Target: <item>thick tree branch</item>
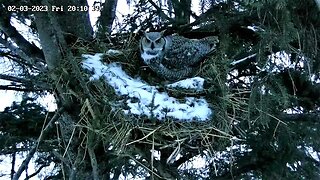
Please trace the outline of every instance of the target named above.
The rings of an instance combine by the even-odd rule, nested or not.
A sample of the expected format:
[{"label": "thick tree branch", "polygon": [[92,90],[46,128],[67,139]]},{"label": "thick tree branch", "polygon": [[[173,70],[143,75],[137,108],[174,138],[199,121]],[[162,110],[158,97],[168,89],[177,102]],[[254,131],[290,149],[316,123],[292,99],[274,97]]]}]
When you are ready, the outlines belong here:
[{"label": "thick tree branch", "polygon": [[0,37],[0,44],[2,44],[7,48],[14,54],[20,57],[15,58],[17,59],[22,59],[26,61],[27,62],[21,62],[28,65],[29,66],[34,66],[38,69],[42,71],[46,71],[46,69],[42,62],[43,62],[44,56],[43,59],[39,59],[39,58],[34,59],[34,57],[29,56],[29,55],[20,49],[20,47],[17,47],[12,43],[8,40],[4,39]]},{"label": "thick tree branch", "polygon": [[15,42],[24,53],[28,56],[35,59],[37,61],[44,61],[44,59],[43,52],[36,46],[28,41],[18,32],[16,28],[12,26],[10,22],[10,18],[9,14],[5,13],[5,11],[3,7],[0,7],[0,16],[1,14],[2,18],[0,18],[0,27],[3,32]]},{"label": "thick tree branch", "polygon": [[101,16],[99,17],[100,27],[99,25],[100,30],[99,31],[110,33],[111,33],[112,27],[112,25],[114,21],[116,15],[116,11],[118,0],[108,0],[103,4],[103,8],[101,12]]},{"label": "thick tree branch", "polygon": [[12,154],[11,169],[11,171],[10,175],[11,179],[13,178],[15,171],[14,171],[16,160],[16,149],[14,149],[14,152]]}]

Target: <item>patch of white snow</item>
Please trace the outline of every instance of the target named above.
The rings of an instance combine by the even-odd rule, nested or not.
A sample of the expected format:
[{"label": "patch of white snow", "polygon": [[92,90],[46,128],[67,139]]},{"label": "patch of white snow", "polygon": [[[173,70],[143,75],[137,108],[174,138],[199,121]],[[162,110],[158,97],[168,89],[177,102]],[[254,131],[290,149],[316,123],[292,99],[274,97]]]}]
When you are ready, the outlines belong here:
[{"label": "patch of white snow", "polygon": [[[127,96],[126,105],[130,108],[127,110],[123,110],[124,112],[139,115],[145,115],[149,117],[154,117],[160,120],[162,120],[168,117],[180,120],[196,120],[201,121],[208,120],[212,114],[212,110],[209,108],[208,104],[204,98],[186,97],[182,102],[173,97],[171,97],[165,92],[159,92],[155,86],[151,86],[140,80],[131,77],[124,72],[119,64],[115,63],[105,64],[101,62],[101,56],[104,54],[97,54],[93,55],[83,55],[84,59],[83,62],[83,68],[87,69],[93,72],[93,74],[90,78],[90,80],[96,80],[103,76],[108,84],[114,88],[117,95]],[[172,87],[180,85],[189,88],[196,88],[203,89],[203,79],[198,77],[197,77],[171,84]]]}]

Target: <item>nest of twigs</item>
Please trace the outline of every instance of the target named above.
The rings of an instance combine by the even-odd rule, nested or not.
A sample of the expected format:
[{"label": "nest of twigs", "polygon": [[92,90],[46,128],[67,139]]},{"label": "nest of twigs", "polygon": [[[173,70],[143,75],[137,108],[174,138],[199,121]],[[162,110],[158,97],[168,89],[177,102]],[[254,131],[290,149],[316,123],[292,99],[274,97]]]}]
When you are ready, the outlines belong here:
[{"label": "nest of twigs", "polygon": [[[222,52],[218,51],[203,63],[199,71],[198,75],[206,79],[205,89],[200,95],[204,97],[209,102],[214,114],[210,120],[202,122],[196,121],[178,121],[171,118],[163,120],[159,120],[137,115],[124,114],[121,107],[113,106],[115,101],[119,100],[113,89],[103,80],[86,82],[94,101],[86,101],[82,106],[81,121],[78,123],[80,127],[85,127],[94,132],[105,145],[106,149],[111,148],[120,154],[125,154],[129,156],[134,151],[136,146],[144,145],[156,150],[168,150],[167,162],[173,162],[179,153],[186,151],[195,151],[208,150],[212,152],[230,146],[230,141],[235,140],[233,132],[234,125],[240,119],[236,119],[238,114],[246,111],[246,100],[243,101],[242,92],[229,92],[225,82],[228,68]],[[103,58],[105,63],[117,62],[122,64],[122,68],[132,77],[139,77],[150,84],[161,84],[166,82],[152,72],[140,59],[139,54],[138,41],[136,37],[129,35],[120,40],[125,42],[122,47],[109,45],[105,50],[114,49],[121,51],[123,54],[108,55]],[[196,96],[200,94],[189,92],[184,92],[178,93],[178,90],[172,90],[174,96],[194,95]]]}]

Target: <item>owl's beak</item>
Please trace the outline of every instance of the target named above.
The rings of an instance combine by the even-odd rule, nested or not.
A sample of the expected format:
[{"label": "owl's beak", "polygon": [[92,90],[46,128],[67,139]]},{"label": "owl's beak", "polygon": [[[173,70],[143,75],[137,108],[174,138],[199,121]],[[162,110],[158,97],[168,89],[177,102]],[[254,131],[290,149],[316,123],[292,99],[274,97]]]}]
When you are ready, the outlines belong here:
[{"label": "owl's beak", "polygon": [[151,44],[151,49],[153,50],[155,47],[153,41]]}]

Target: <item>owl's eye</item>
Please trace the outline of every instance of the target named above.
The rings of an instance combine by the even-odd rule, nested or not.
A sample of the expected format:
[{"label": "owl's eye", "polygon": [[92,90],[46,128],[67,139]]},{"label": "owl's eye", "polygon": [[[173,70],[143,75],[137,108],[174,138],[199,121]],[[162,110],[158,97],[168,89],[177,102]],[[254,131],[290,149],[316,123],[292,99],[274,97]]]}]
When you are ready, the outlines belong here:
[{"label": "owl's eye", "polygon": [[154,42],[159,43],[161,42],[161,39],[159,39]]},{"label": "owl's eye", "polygon": [[152,42],[148,39],[145,39],[146,43],[150,43]]}]

